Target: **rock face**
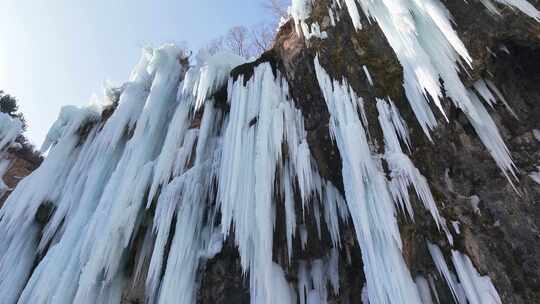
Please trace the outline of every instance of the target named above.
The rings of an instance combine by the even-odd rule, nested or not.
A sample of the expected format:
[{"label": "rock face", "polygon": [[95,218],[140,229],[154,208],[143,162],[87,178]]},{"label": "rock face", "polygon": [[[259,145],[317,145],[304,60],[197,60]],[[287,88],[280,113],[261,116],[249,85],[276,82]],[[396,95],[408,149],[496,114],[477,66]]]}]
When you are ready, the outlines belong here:
[{"label": "rock face", "polygon": [[[0,263],[0,290],[7,302],[96,303],[301,303],[540,303],[540,175],[540,66],[540,24],[525,13],[540,19],[540,13],[520,1],[471,1],[394,1],[415,6],[409,10],[392,10],[403,29],[388,28],[380,7],[372,7],[372,23],[351,0],[339,6],[332,0],[294,1],[292,9],[293,18],[280,27],[272,48],[255,61],[243,64],[243,59],[218,53],[204,64],[190,67],[185,52],[171,45],[145,52],[130,81],[123,87],[112,105],[104,109],[66,107],[47,137],[52,150],[40,168],[8,198],[0,216]],[[407,33],[424,49],[399,48],[391,34],[406,33],[411,21],[421,30]],[[413,61],[423,51],[434,70],[413,69],[424,64]],[[431,36],[428,25],[446,28],[446,33]],[[459,90],[471,104],[454,99]],[[458,36],[467,52],[459,53]],[[414,9],[430,11],[429,19]],[[3,269],[16,260],[25,262]],[[434,54],[448,60],[438,62]]]},{"label": "rock face", "polygon": [[[540,26],[536,21],[508,8],[504,8],[500,16],[493,15],[479,2],[448,1],[444,3],[454,18],[456,30],[473,58],[473,68],[462,74],[462,80],[469,86],[479,79],[488,78],[501,90],[514,114],[500,102],[490,110],[519,170],[515,190],[501,172],[461,111],[450,106],[446,108],[450,122],[438,115],[439,127],[433,131],[433,143],[426,138],[407,102],[404,92],[401,65],[375,22],[356,32],[346,12],[342,11],[335,26],[330,25],[328,13],[329,1],[317,1],[313,9],[310,21],[317,22],[328,35],[327,39],[311,39],[308,43],[296,33],[294,22],[290,21],[280,29],[272,49],[263,55],[261,61],[271,62],[286,78],[290,86],[290,94],[304,115],[309,144],[321,174],[342,188],[340,154],[328,131],[329,114],[315,75],[314,58],[318,56],[322,64],[335,80],[345,78],[357,94],[366,100],[366,110],[373,142],[383,143],[382,133],[378,126],[374,98],[389,96],[394,100],[410,129],[413,145],[410,157],[427,179],[436,198],[439,209],[448,222],[457,224],[460,232],[452,231],[456,248],[468,255],[482,275],[488,275],[493,281],[504,303],[540,303],[540,206],[540,185],[529,176],[540,163],[540,140],[534,136],[535,129],[540,128]],[[421,204],[416,198],[413,203],[418,211],[413,222],[400,215],[400,227],[404,244],[404,256],[413,276],[433,274],[437,272],[426,247],[426,239],[437,243],[449,256],[451,245],[437,230],[426,211],[422,212]],[[340,295],[334,299],[334,303],[357,303],[361,301],[363,280],[361,256],[353,256],[351,265],[340,268]],[[229,274],[206,272],[202,276],[211,276],[216,285],[205,285],[199,292],[203,300],[227,287]],[[348,265],[345,261],[358,245],[350,234],[340,252],[340,265]],[[439,280],[437,284],[441,304],[454,302],[448,288]],[[317,241],[309,242],[303,259],[319,259]],[[371,87],[362,66],[368,66],[375,83]],[[212,263],[226,263],[231,256],[218,256]],[[232,72],[245,74],[256,62]],[[295,282],[295,266],[291,266],[289,276]]]},{"label": "rock face", "polygon": [[[29,153],[18,151],[11,149],[11,151],[6,152],[2,158],[10,162],[8,169],[3,176],[3,180],[9,189],[10,189],[14,189],[21,180],[33,172],[41,163],[40,157],[35,154],[31,152]],[[0,208],[4,202],[11,192],[10,190],[0,199]]]}]

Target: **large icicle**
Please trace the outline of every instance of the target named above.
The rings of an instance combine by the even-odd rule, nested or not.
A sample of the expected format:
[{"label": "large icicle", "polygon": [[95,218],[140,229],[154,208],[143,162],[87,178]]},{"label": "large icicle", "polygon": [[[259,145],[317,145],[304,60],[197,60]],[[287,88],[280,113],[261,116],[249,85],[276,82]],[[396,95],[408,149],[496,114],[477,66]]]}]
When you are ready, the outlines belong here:
[{"label": "large icicle", "polygon": [[[515,176],[513,163],[504,141],[499,137],[497,127],[492,124],[488,113],[478,103],[477,97],[472,95],[465,87],[459,76],[459,67],[465,63],[471,66],[472,59],[463,43],[452,26],[452,16],[439,0],[383,0],[379,1],[359,0],[344,0],[348,11],[354,25],[359,31],[362,27],[359,16],[358,5],[362,10],[364,15],[376,21],[393,49],[403,69],[404,88],[409,103],[426,135],[431,139],[430,131],[438,125],[428,101],[432,100],[446,118],[442,103],[443,96],[440,81],[444,83],[445,93],[467,116],[482,140],[503,172],[511,182],[510,177]],[[539,21],[540,12],[525,0],[495,0],[501,3],[517,8]],[[490,4],[492,0],[481,0],[486,4]],[[338,5],[343,1],[337,0]]]},{"label": "large icicle", "polygon": [[434,244],[428,243],[427,245],[436,266],[440,274],[446,281],[456,301],[462,304],[468,303],[473,304],[501,304],[502,302],[498,293],[489,277],[480,275],[472,263],[469,257],[458,251],[452,249],[452,259],[453,265],[457,273],[459,280],[459,284],[454,274],[449,269],[440,248]]},{"label": "large icicle", "polygon": [[331,79],[315,58],[315,67],[318,80],[331,116],[330,128],[335,138],[343,160],[343,176],[346,199],[356,232],[357,238],[361,249],[368,289],[369,301],[373,303],[422,303],[417,290],[402,256],[401,249],[401,240],[396,219],[396,212],[386,183],[386,179],[370,149],[358,112],[358,98],[345,81],[343,85]]},{"label": "large icicle", "polygon": [[444,224],[439,214],[438,209],[426,179],[414,165],[408,156],[401,149],[400,138],[410,150],[409,138],[407,126],[399,114],[398,110],[392,102],[388,103],[381,99],[377,99],[377,107],[379,114],[379,122],[382,129],[385,142],[385,159],[387,160],[391,174],[390,190],[393,196],[395,201],[400,203],[403,210],[407,212],[412,219],[413,217],[413,211],[409,196],[408,187],[413,184],[415,191],[427,210],[429,210],[438,227]]},{"label": "large icicle", "polygon": [[223,84],[227,82],[230,73],[232,69],[246,62],[245,59],[239,56],[230,53],[222,52],[218,52],[217,54],[204,58],[199,58],[201,61],[198,66],[189,70],[181,90],[181,95],[186,95],[191,94],[195,103],[195,110],[198,110],[207,99],[214,96],[212,95],[219,89],[223,87]]},{"label": "large icicle", "polygon": [[[272,293],[278,282],[272,275],[274,266],[272,258],[273,236],[275,222],[276,198],[276,192],[280,193],[284,202],[287,246],[289,258],[292,258],[292,239],[297,230],[295,203],[295,192],[299,195],[303,208],[312,208],[320,237],[322,226],[321,218],[324,218],[334,244],[339,244],[339,217],[345,218],[343,211],[343,199],[335,187],[322,179],[316,169],[308,146],[301,112],[293,106],[293,102],[288,96],[288,85],[279,74],[274,75],[271,66],[266,62],[254,68],[253,76],[246,82],[241,75],[236,81],[231,80],[229,84],[229,101],[231,105],[230,115],[223,139],[223,155],[219,180],[219,201],[221,208],[223,234],[228,235],[232,227],[239,250],[243,269],[250,273],[252,303],[275,303],[280,295]],[[300,239],[306,241],[304,230],[300,227]],[[321,215],[323,205],[325,214]]]},{"label": "large icicle", "polygon": [[[9,303],[15,302],[25,285],[38,252],[38,224],[33,221],[40,206],[48,202],[54,204],[59,214],[76,209],[75,207],[70,207],[72,201],[69,197],[80,198],[82,189],[79,185],[80,179],[69,179],[80,169],[91,170],[84,165],[91,156],[80,151],[87,150],[87,147],[77,147],[79,137],[77,133],[80,126],[97,114],[85,109],[78,111],[73,111],[69,117],[64,117],[62,138],[57,139],[48,156],[41,166],[27,178],[21,181],[15,190],[9,197],[0,211],[0,290],[3,296],[3,300]],[[51,279],[59,279],[51,273],[51,277],[45,278],[50,285]],[[43,293],[52,292],[52,289],[46,288],[39,292]],[[58,254],[68,254],[72,248],[68,246],[69,249]],[[39,266],[34,275],[38,276],[41,268]],[[68,194],[66,198],[61,200],[63,192]],[[51,227],[55,225],[53,220],[46,228]],[[45,232],[44,237],[48,237],[49,233]],[[74,166],[80,160],[80,166]],[[28,283],[33,285],[33,279]],[[62,267],[60,263],[57,268]]]},{"label": "large icicle", "polygon": [[[184,143],[179,152],[184,168],[174,173],[176,177],[164,187],[157,204],[154,220],[154,230],[158,233],[152,255],[147,283],[147,294],[150,301],[157,295],[159,303],[191,303],[195,302],[196,286],[196,274],[201,259],[206,258],[205,246],[212,240],[215,210],[208,203],[214,201],[215,191],[214,183],[219,171],[219,156],[220,151],[217,146],[221,120],[217,118],[216,109],[212,100],[206,100],[200,128],[197,132],[190,130],[186,135]],[[160,281],[163,267],[165,248],[174,214],[176,217],[176,225],[163,277]],[[195,159],[190,168],[185,168],[189,165],[186,161],[191,158]],[[205,224],[204,217],[205,213],[209,214],[209,222]],[[196,148],[192,149],[196,137],[197,143]]]},{"label": "large icicle", "polygon": [[451,272],[447,265],[444,257],[442,252],[438,246],[434,244],[428,242],[427,246],[432,258],[435,265],[441,277],[445,279],[450,290],[453,296],[455,301],[461,304],[466,304],[466,299],[462,296],[461,287],[457,281],[455,277]]},{"label": "large icicle", "polygon": [[219,195],[222,215],[223,233],[227,235],[234,223],[234,230],[243,268],[250,271],[251,293],[252,303],[274,303],[276,299],[273,290],[273,267],[272,257],[273,225],[274,179],[278,163],[282,158],[281,145],[284,139],[284,130],[290,128],[289,123],[295,124],[295,120],[284,120],[284,111],[291,107],[291,103],[286,97],[286,85],[279,77],[276,79],[269,64],[263,64],[256,67],[253,76],[244,87],[242,75],[236,82],[229,82],[229,100],[231,104],[229,123],[224,136],[223,158],[220,176]]},{"label": "large icicle", "polygon": [[462,286],[470,304],[502,304],[499,294],[493,285],[490,278],[486,276],[481,276],[476,269],[469,258],[469,257],[457,251],[453,250],[452,253],[452,260]]},{"label": "large icicle", "polygon": [[[107,285],[116,277],[121,266],[122,255],[129,245],[133,234],[137,228],[137,216],[143,204],[144,194],[152,176],[154,161],[166,135],[166,126],[168,114],[175,104],[178,85],[181,76],[182,68],[180,61],[183,55],[182,51],[173,46],[168,45],[154,51],[153,57],[149,64],[149,71],[154,77],[145,106],[135,128],[133,136],[127,144],[126,149],[105,189],[98,205],[97,210],[90,222],[83,246],[87,259],[83,267],[75,300],[79,303],[93,303],[96,289],[108,289]],[[104,279],[97,279],[104,274]],[[104,213],[108,216],[99,216]]]}]

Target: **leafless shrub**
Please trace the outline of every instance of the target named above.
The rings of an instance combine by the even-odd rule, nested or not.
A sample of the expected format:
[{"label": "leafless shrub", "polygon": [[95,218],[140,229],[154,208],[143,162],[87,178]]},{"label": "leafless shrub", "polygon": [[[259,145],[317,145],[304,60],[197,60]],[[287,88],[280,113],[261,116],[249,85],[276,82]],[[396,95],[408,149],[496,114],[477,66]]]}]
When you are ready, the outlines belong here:
[{"label": "leafless shrub", "polygon": [[214,39],[200,50],[202,53],[212,55],[220,51],[228,51],[248,59],[255,57],[270,49],[274,39],[279,21],[288,14],[287,12],[288,0],[260,0],[262,7],[266,9],[270,15],[269,21],[263,22],[249,29],[244,26],[236,26],[232,28],[223,36]]},{"label": "leafless shrub", "polygon": [[288,0],[262,0],[261,4],[271,15],[275,20],[277,24],[282,17],[287,17],[287,10],[288,4],[291,2]]}]

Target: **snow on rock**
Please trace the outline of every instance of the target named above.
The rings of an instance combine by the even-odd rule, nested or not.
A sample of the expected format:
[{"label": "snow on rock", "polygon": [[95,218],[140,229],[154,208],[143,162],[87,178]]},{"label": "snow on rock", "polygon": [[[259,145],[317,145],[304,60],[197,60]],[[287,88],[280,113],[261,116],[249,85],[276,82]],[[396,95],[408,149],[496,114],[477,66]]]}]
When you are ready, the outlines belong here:
[{"label": "snow on rock", "polygon": [[10,115],[4,113],[0,113],[0,151],[1,151],[9,147],[22,132],[23,123],[19,119],[11,117]]},{"label": "snow on rock", "polygon": [[470,197],[469,198],[470,205],[472,209],[475,214],[480,215],[481,213],[479,206],[481,200],[480,199],[477,195],[474,195]]},{"label": "snow on rock", "polygon": [[43,143],[41,149],[42,154],[46,152],[54,145],[66,134],[77,132],[79,128],[83,126],[86,122],[95,121],[99,118],[101,111],[100,109],[94,106],[83,107],[71,106],[64,106],[61,110],[58,118],[49,130]]},{"label": "snow on rock", "polygon": [[4,153],[8,148],[18,149],[22,146],[14,140],[22,134],[23,128],[23,124],[18,118],[14,118],[9,115],[4,113],[0,113],[0,197],[3,197],[6,192],[10,190],[3,180],[4,175],[8,170],[11,164],[11,161],[5,158]]},{"label": "snow on rock", "polygon": [[225,52],[219,52],[206,58],[199,58],[201,62],[198,62],[198,67],[189,70],[181,90],[182,94],[190,94],[195,97],[195,108],[199,109],[207,98],[210,98],[220,88],[227,82],[230,73],[232,69],[246,62],[244,58],[234,54]]}]

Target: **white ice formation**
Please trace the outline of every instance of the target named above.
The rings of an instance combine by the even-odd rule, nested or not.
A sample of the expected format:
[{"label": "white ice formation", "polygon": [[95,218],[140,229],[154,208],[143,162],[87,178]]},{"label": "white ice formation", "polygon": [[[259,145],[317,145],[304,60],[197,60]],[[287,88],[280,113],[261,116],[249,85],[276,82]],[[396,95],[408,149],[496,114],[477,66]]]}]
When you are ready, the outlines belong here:
[{"label": "white ice formation", "polygon": [[22,134],[23,128],[23,124],[18,118],[14,118],[9,115],[5,113],[0,113],[0,198],[4,196],[10,189],[6,184],[3,179],[3,178],[9,169],[11,165],[12,161],[7,157],[6,152],[9,148],[13,147],[20,146],[20,144],[14,141]]},{"label": "white ice formation", "polygon": [[[316,57],[313,67],[330,116],[329,130],[342,158],[343,191],[322,176],[310,148],[302,111],[295,107],[286,79],[267,62],[254,66],[252,76],[229,76],[232,69],[245,61],[234,55],[220,53],[189,66],[186,52],[169,44],[157,49],[145,49],[122,93],[116,110],[106,119],[99,107],[65,107],[49,132],[42,149],[49,154],[40,167],[20,183],[0,211],[0,291],[3,303],[120,303],[124,291],[137,281],[143,281],[148,303],[195,303],[199,284],[198,271],[231,240],[238,250],[241,266],[249,280],[251,303],[325,303],[331,295],[340,293],[339,255],[343,227],[353,229],[361,252],[366,280],[364,303],[435,303],[439,297],[432,281],[435,274],[412,275],[405,262],[397,219],[399,211],[414,221],[414,213],[409,190],[413,190],[451,245],[452,236],[431,192],[429,184],[407,154],[413,147],[407,125],[390,98],[374,99],[384,139],[384,153],[377,152],[370,141],[364,102],[344,79],[332,79]],[[427,136],[438,125],[429,103],[433,102],[445,116],[439,79],[443,79],[447,94],[466,115],[494,159],[510,180],[515,173],[512,158],[482,100],[490,106],[498,100],[508,105],[496,87],[486,79],[468,90],[458,77],[459,64],[470,65],[472,59],[453,28],[450,14],[439,0],[337,0],[329,10],[333,26],[336,22],[336,9],[346,8],[357,31],[362,29],[362,16],[367,16],[381,27],[403,68],[405,91],[410,105]],[[491,280],[480,275],[467,256],[452,250],[452,262],[457,276],[451,271],[439,246],[427,244],[435,265],[458,303],[501,303]],[[308,24],[312,0],[294,0],[290,11],[300,36],[326,38],[318,24]],[[323,234],[330,237],[331,247],[324,258],[296,261],[292,258],[312,240],[322,241]],[[276,229],[283,227],[286,252],[284,261],[275,261],[275,233]],[[498,1],[537,17],[539,13],[522,0]],[[43,227],[33,219],[45,204],[50,210],[50,219]],[[288,282],[287,269],[297,263],[297,284]],[[132,276],[125,271],[131,253],[136,252]],[[1,128],[0,147],[10,133]],[[315,222],[315,232],[306,229],[309,220]],[[370,86],[375,81],[364,68]],[[226,99],[219,93],[226,88]]]}]

